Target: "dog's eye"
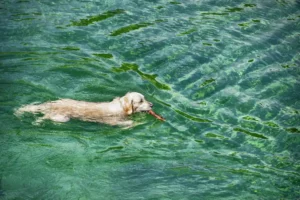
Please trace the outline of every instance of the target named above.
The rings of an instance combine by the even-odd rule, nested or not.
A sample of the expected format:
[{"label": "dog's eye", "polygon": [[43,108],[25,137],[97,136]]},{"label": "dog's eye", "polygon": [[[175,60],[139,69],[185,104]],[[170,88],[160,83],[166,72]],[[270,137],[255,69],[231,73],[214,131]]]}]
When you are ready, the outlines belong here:
[{"label": "dog's eye", "polygon": [[143,99],[141,99],[140,102],[141,104],[143,101]]}]

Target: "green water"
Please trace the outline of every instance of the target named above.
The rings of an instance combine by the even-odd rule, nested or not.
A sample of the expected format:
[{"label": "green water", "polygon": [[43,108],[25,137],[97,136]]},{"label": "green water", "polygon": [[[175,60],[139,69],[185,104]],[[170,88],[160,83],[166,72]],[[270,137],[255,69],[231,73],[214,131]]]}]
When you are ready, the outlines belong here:
[{"label": "green water", "polygon": [[[0,199],[193,199],[300,199],[300,16],[300,0],[237,0],[169,1],[165,0],[131,1],[79,1],[1,0],[0,5],[0,114]],[[13,115],[14,109],[26,104],[66,98],[89,101],[111,101],[114,97],[123,95],[129,91],[136,91],[144,94],[148,100],[154,103],[154,110],[168,120],[161,122],[145,114],[137,114],[131,118],[144,124],[128,129],[74,120],[58,125],[46,120],[42,125],[34,125],[35,116],[28,114],[19,119]]]}]

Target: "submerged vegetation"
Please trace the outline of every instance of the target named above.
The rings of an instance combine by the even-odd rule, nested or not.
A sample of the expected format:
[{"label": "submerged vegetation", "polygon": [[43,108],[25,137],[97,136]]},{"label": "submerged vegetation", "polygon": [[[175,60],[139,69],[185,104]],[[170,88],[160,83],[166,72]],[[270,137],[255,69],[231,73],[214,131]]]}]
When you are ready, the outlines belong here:
[{"label": "submerged vegetation", "polygon": [[[253,1],[188,1],[180,0],[158,1],[41,1],[17,0],[16,4],[3,3],[0,8],[3,21],[0,60],[1,99],[0,106],[2,124],[0,142],[1,161],[0,198],[13,199],[20,197],[51,199],[166,199],[263,199],[297,199],[300,195],[299,152],[300,136],[299,113],[299,39],[300,33],[298,0]],[[73,119],[66,123],[56,123],[46,120],[39,124],[32,124],[39,118],[44,117],[42,113],[35,115],[27,113],[19,119],[14,114],[15,109],[30,104],[53,101],[65,98],[88,102],[107,102],[119,98],[132,91],[141,93],[154,105],[153,110],[167,119],[164,123],[144,112],[124,117],[134,122],[132,126],[127,128]],[[101,117],[95,108],[85,111],[93,114],[92,118]]]},{"label": "submerged vegetation", "polygon": [[202,87],[203,87],[216,81],[215,80],[214,78],[211,78],[206,80],[199,86]]},{"label": "submerged vegetation", "polygon": [[263,139],[269,139],[267,137],[261,134],[253,132],[251,132],[247,130],[240,128],[234,128],[233,130],[237,132],[245,133],[245,134],[255,137]]},{"label": "submerged vegetation", "polygon": [[134,24],[127,26],[121,28],[114,31],[109,35],[112,36],[117,36],[122,34],[127,33],[131,31],[138,30],[138,29],[147,27],[151,25],[153,25],[153,23],[144,22],[142,23]]},{"label": "submerged vegetation", "polygon": [[113,56],[112,54],[98,53],[95,53],[92,55],[102,58],[110,59],[114,57]]},{"label": "submerged vegetation", "polygon": [[183,116],[184,116],[184,117],[196,122],[205,123],[209,123],[213,121],[210,120],[201,118],[193,116],[190,115],[184,112],[177,109],[174,109],[174,111]]},{"label": "submerged vegetation", "polygon": [[129,63],[123,63],[121,67],[118,68],[114,67],[113,70],[115,72],[122,72],[133,71],[137,73],[141,78],[146,80],[150,82],[155,86],[160,89],[166,90],[170,90],[170,87],[168,85],[161,83],[156,80],[157,75],[153,74],[149,74],[143,73],[143,72],[139,70],[139,66],[137,64]]},{"label": "submerged vegetation", "polygon": [[102,21],[109,18],[113,17],[117,15],[125,13],[125,10],[121,9],[118,9],[114,10],[108,11],[98,15],[94,16],[90,16],[84,19],[80,19],[79,21],[74,21],[68,26],[87,26],[96,22]]}]

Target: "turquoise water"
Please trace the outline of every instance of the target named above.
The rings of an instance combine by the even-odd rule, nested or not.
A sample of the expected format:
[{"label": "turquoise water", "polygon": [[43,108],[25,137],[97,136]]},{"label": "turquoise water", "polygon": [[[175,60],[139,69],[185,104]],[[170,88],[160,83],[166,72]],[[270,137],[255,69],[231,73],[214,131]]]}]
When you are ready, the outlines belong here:
[{"label": "turquoise water", "polygon": [[[0,59],[0,199],[296,199],[300,198],[300,52],[300,1],[296,0],[240,0],[168,1],[164,0],[142,1],[66,1],[1,0],[0,5],[0,30],[1,34]],[[149,101],[153,102],[155,111],[166,118],[167,122],[161,122],[146,114],[137,114],[131,118],[142,124],[129,129],[73,120],[67,123],[57,124],[47,121],[40,125],[33,125],[36,116],[28,114],[19,119],[13,115],[14,109],[26,104],[68,98],[89,101],[111,101],[114,97],[123,95],[129,91],[142,92]]]}]

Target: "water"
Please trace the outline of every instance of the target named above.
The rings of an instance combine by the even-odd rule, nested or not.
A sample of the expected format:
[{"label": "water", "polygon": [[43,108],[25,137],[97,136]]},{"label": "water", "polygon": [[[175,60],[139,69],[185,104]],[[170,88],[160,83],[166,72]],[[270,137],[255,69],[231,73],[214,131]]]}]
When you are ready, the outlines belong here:
[{"label": "water", "polygon": [[[300,96],[299,66],[300,62],[300,2],[296,0],[243,1],[239,0],[169,1],[162,0],[144,1],[60,1],[2,0],[0,4],[1,21],[0,82],[0,127],[0,199],[295,199],[300,198]],[[38,126],[32,124],[36,117],[29,114],[20,119],[13,115],[14,110],[24,104],[67,98],[90,101],[111,101],[114,97],[124,95],[128,90],[142,93],[155,104],[154,110],[168,120],[163,123],[145,114],[138,114],[132,117],[135,121],[145,123],[129,129],[73,120],[63,124],[57,124],[47,121]]]}]

